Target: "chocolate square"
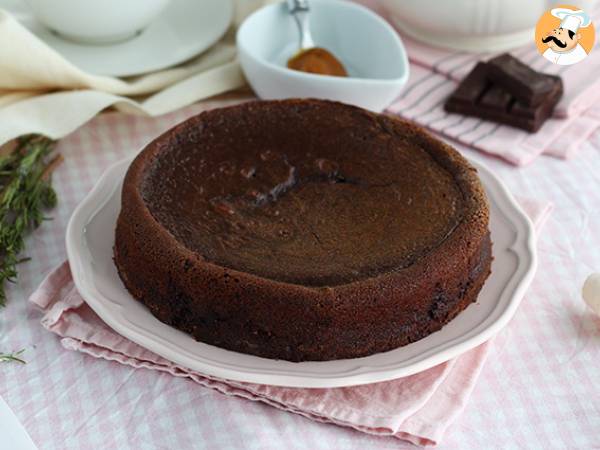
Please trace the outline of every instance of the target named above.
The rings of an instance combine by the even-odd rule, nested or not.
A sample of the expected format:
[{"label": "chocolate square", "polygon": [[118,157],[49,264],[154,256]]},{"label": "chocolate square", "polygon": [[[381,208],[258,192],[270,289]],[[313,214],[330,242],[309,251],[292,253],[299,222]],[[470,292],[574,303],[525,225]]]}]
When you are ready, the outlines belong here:
[{"label": "chocolate square", "polygon": [[480,103],[483,107],[485,107],[502,112],[507,111],[509,108],[512,101],[513,103],[513,96],[500,87],[495,85],[491,85],[491,87],[486,90],[481,98]]},{"label": "chocolate square", "polygon": [[539,73],[509,54],[505,53],[488,61],[488,78],[496,85],[503,88],[510,93],[518,100],[528,106],[536,106],[543,102],[545,97],[553,92],[557,84],[562,84],[561,78],[555,76]]},{"label": "chocolate square", "polygon": [[487,63],[479,62],[459,85],[457,89],[453,93],[451,97],[454,102],[458,102],[466,104],[474,104],[478,102],[484,92],[490,85],[487,77],[488,71]]}]

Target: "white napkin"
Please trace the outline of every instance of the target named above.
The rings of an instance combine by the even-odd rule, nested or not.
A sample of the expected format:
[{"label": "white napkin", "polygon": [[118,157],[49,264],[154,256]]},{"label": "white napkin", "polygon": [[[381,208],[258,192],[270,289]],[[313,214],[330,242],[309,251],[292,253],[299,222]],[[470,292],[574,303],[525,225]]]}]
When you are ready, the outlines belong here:
[{"label": "white napkin", "polygon": [[[206,52],[183,65],[125,80],[108,76],[100,76],[84,72],[72,64],[26,29],[8,11],[0,10],[0,43],[11,43],[0,45],[0,145],[23,134],[40,133],[56,139],[70,133],[105,108],[112,106],[123,111],[137,114],[160,115],[188,105],[202,99],[243,86],[245,82],[237,61],[234,37],[235,28],[247,14],[263,4],[264,0],[237,0],[235,21],[226,36]],[[147,96],[143,100],[130,98],[133,96]]]}]

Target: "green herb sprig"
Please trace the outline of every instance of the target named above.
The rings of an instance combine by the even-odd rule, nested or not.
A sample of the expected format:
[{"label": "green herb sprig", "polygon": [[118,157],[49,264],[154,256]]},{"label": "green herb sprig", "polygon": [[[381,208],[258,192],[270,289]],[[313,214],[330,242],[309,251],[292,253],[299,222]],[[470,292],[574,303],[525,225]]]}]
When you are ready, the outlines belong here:
[{"label": "green herb sprig", "polygon": [[20,357],[24,352],[26,350],[24,349],[19,350],[19,351],[7,354],[0,354],[0,363],[5,362],[15,362],[23,364],[26,364],[26,361]]},{"label": "green herb sprig", "polygon": [[[17,265],[27,259],[18,255],[23,251],[25,237],[28,232],[38,227],[45,218],[43,211],[55,206],[57,201],[56,194],[51,185],[50,173],[62,159],[59,155],[51,156],[54,146],[54,142],[47,138],[39,136],[28,136],[19,140],[14,149],[0,156],[0,307],[6,303],[5,282],[15,282],[17,275]],[[1,355],[8,358],[12,355]]]}]

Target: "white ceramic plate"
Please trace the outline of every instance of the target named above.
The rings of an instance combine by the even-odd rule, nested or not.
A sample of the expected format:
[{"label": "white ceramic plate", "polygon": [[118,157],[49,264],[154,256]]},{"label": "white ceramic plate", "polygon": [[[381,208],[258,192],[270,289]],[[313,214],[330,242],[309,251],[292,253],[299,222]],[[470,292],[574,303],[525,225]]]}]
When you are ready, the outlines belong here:
[{"label": "white ceramic plate", "polygon": [[233,4],[231,0],[173,0],[155,21],[139,35],[125,42],[108,45],[87,45],[75,43],[64,39],[54,34],[35,20],[31,11],[23,0],[0,0],[0,7],[9,11],[34,34],[76,66],[83,70],[97,75],[124,76],[132,76],[162,69],[185,61],[207,49],[221,38],[231,23],[233,11]]},{"label": "white ceramic plate", "polygon": [[112,259],[115,226],[120,207],[120,196],[123,177],[132,159],[128,158],[113,165],[104,174],[93,189],[76,209],[68,225],[66,239],[68,256],[76,286],[83,297],[101,318],[117,332],[144,347],[178,364],[209,375],[235,380],[274,385],[302,387],[337,387],[377,382],[411,375],[451,359],[491,338],[511,319],[533,276],[536,267],[535,236],[532,224],[503,185],[487,168],[475,163],[491,203],[491,230],[494,257],[492,273],[476,301],[440,331],[414,343],[395,350],[363,358],[321,362],[308,362],[296,363],[268,359],[237,353],[195,341],[192,337],[158,321],[145,306],[133,299],[120,281]]}]

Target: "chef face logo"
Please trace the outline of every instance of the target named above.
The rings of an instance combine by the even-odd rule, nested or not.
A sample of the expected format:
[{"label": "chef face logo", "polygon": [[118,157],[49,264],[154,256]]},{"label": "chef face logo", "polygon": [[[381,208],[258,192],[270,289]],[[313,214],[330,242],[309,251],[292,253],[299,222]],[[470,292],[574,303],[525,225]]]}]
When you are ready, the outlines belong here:
[{"label": "chef face logo", "polygon": [[560,65],[570,65],[584,60],[593,47],[595,38],[594,27],[590,17],[585,11],[573,6],[561,6],[548,11],[539,19],[536,29],[536,44],[539,51],[547,60]]},{"label": "chef face logo", "polygon": [[555,52],[561,53],[562,52],[568,52],[574,48],[575,48],[578,42],[581,38],[581,34],[576,34],[571,30],[566,30],[560,27],[550,31],[542,40],[547,46]]}]

